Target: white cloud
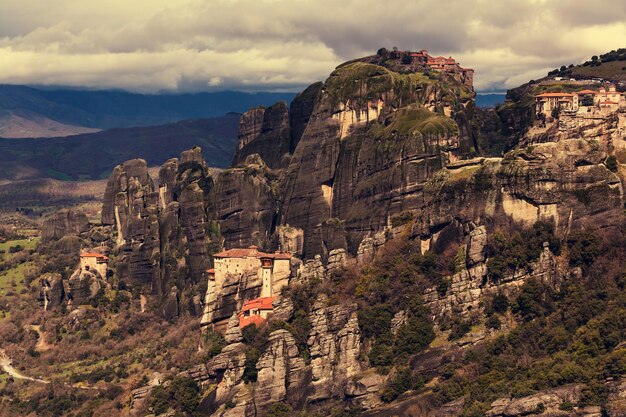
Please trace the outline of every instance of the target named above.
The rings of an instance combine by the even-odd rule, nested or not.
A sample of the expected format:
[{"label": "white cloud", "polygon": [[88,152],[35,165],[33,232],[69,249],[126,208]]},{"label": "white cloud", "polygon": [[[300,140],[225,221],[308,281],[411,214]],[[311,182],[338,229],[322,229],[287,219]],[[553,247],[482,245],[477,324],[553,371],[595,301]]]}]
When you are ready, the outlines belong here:
[{"label": "white cloud", "polygon": [[533,78],[541,77],[548,69],[588,59],[591,55],[626,46],[626,3],[620,0],[604,0],[578,4],[564,0],[422,0],[418,2],[402,0],[345,0],[341,2],[326,0],[133,0],[49,0],[44,8],[39,0],[3,0],[0,4],[0,82],[123,88],[138,91],[218,89],[230,88],[252,90],[298,89],[314,81],[325,78],[335,66],[346,60],[372,53],[381,46],[414,49],[426,48],[436,54],[453,55],[464,65],[476,69],[476,88],[484,90],[512,87]]}]

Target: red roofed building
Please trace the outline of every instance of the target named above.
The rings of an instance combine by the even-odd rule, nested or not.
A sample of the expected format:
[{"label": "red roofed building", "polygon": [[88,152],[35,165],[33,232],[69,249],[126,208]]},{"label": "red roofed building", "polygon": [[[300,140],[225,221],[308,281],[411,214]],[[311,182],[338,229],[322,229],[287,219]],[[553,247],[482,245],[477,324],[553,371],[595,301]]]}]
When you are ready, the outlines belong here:
[{"label": "red roofed building", "polygon": [[291,261],[292,257],[291,253],[279,252],[272,253],[260,251],[255,245],[247,248],[233,248],[214,254],[214,268],[207,271],[208,283],[203,317],[201,323],[203,325],[209,325],[222,326],[214,323],[211,305],[218,297],[227,280],[231,284],[245,279],[252,283],[256,279],[260,280],[261,285],[259,299],[271,298],[287,285],[291,276]]},{"label": "red roofed building", "polygon": [[537,114],[543,114],[547,117],[551,117],[553,109],[557,108],[561,110],[578,110],[579,104],[579,97],[577,94],[560,92],[547,92],[535,96],[536,100],[536,110]]},{"label": "red roofed building", "polygon": [[243,328],[251,324],[254,324],[258,326],[264,322],[273,312],[273,302],[276,297],[262,297],[250,300],[249,300],[244,303],[241,310],[238,315],[240,328]]},{"label": "red roofed building", "polygon": [[589,101],[587,106],[583,106],[583,98],[593,96],[593,106],[604,112],[612,112],[621,107],[626,107],[626,99],[623,94],[617,92],[615,86],[612,85],[607,88],[602,87],[597,91],[586,89],[574,93],[554,92],[548,92],[536,95],[536,110],[537,114],[543,114],[549,118],[553,109],[558,108],[561,110],[579,111],[579,109],[585,109],[584,112],[588,112],[592,110]]},{"label": "red roofed building", "polygon": [[103,254],[95,253],[85,252],[80,254],[80,265],[81,271],[97,272],[102,278],[106,278],[108,269],[108,262],[109,258]]}]

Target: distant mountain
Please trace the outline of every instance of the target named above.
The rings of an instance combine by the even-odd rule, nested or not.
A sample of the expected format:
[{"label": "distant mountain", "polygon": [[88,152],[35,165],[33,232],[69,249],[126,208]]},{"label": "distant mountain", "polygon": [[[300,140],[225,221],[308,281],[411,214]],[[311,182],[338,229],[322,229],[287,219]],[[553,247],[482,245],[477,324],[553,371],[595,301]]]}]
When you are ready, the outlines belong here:
[{"label": "distant mountain", "polygon": [[22,138],[45,137],[58,137],[97,132],[101,129],[98,129],[78,126],[61,123],[26,110],[18,110],[14,111],[0,111],[0,138]]},{"label": "distant mountain", "polygon": [[114,129],[93,133],[60,138],[18,139],[0,139],[0,178],[11,179],[27,179],[47,177],[63,180],[78,180],[106,178],[117,164],[132,158],[144,158],[150,166],[159,165],[168,159],[179,155],[181,151],[197,145],[202,147],[204,157],[210,166],[227,167],[234,156],[240,113],[230,113],[224,116],[215,118],[187,120],[169,124],[155,126]]},{"label": "distant mountain", "polygon": [[294,95],[290,93],[248,93],[229,91],[211,93],[159,94],[141,94],[118,91],[97,91],[62,89],[42,89],[18,85],[0,85],[0,137],[51,137],[85,133],[85,128],[98,130],[115,128],[159,125],[188,119],[218,117],[230,112],[241,113],[252,107],[263,105],[269,105],[282,100],[290,102]]},{"label": "distant mountain", "polygon": [[477,94],[475,100],[477,106],[482,108],[495,107],[499,104],[501,104],[505,101],[506,93],[492,93],[490,94]]}]

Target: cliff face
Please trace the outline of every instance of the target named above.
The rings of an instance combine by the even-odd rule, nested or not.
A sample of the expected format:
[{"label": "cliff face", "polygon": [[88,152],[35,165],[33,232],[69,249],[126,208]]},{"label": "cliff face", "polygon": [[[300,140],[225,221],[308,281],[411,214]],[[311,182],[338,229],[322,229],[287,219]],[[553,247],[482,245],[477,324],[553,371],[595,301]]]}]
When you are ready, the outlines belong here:
[{"label": "cliff face", "polygon": [[259,157],[247,157],[245,168],[235,168],[221,172],[215,179],[211,176],[198,147],[181,153],[181,158],[168,160],[159,171],[158,189],[148,174],[146,163],[142,160],[134,160],[117,167],[108,182],[102,214],[102,223],[113,227],[110,243],[116,256],[115,267],[120,280],[144,286],[145,290],[157,295],[167,295],[175,282],[189,291],[181,295],[186,303],[195,296],[204,295],[202,287],[206,286],[206,271],[210,266],[210,254],[224,248],[266,243],[277,212],[273,185],[274,175]]},{"label": "cliff face", "polygon": [[554,221],[558,235],[565,236],[571,231],[593,229],[608,237],[615,233],[621,221],[622,215],[623,192],[620,178],[609,170],[603,163],[607,155],[606,147],[583,139],[538,144],[533,147],[511,152],[504,158],[478,159],[447,167],[432,178],[426,188],[424,203],[416,211],[413,232],[424,240],[427,248],[437,249],[437,242],[445,238],[445,230],[452,231],[458,222],[481,221],[495,228],[509,229],[514,225],[529,227],[539,220]]},{"label": "cliff face", "polygon": [[321,88],[322,83],[314,83],[294,98],[289,108],[283,101],[267,108],[257,108],[249,110],[241,117],[238,136],[239,140],[237,151],[233,160],[233,167],[244,163],[247,157],[257,153],[271,169],[285,168],[289,163],[289,158],[294,151],[302,136],[312,114],[316,100]]},{"label": "cliff face", "polygon": [[63,210],[56,213],[50,217],[44,220],[42,227],[42,234],[41,238],[43,243],[49,243],[53,241],[59,240],[66,236],[79,236],[89,231],[89,222],[87,216],[84,214],[66,210]]},{"label": "cliff face", "polygon": [[[452,87],[445,89],[441,81],[432,79],[420,73],[400,74],[379,66],[358,62],[339,67],[326,81],[317,100],[310,120],[289,164],[283,189],[285,199],[281,214],[281,222],[304,230],[305,238],[304,256],[327,255],[328,251],[350,242],[354,248],[365,235],[379,230],[413,198],[419,198],[421,187],[431,173],[442,167],[446,160],[464,154],[471,146],[471,139],[463,135],[463,131],[455,121],[465,110],[464,106],[472,96],[471,91],[453,80],[446,80]],[[329,233],[324,229],[329,219],[337,219],[343,226]]]}]

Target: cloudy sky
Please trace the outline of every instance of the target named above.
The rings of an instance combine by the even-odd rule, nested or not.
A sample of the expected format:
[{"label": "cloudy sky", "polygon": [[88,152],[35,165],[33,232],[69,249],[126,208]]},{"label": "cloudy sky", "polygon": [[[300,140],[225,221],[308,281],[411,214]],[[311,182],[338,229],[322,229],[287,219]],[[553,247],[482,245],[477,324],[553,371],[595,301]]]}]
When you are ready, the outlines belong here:
[{"label": "cloudy sky", "polygon": [[583,2],[574,0],[205,0],[0,0],[0,83],[59,85],[104,88],[117,88],[146,92],[166,90],[199,91],[220,89],[294,91],[316,80],[322,80],[341,62],[372,53],[382,46],[404,49],[428,49],[432,54],[453,55],[465,66],[476,69],[475,85],[479,91],[502,90],[542,76],[549,70],[564,64],[583,62],[591,56],[626,46],[626,0],[598,0]]}]

